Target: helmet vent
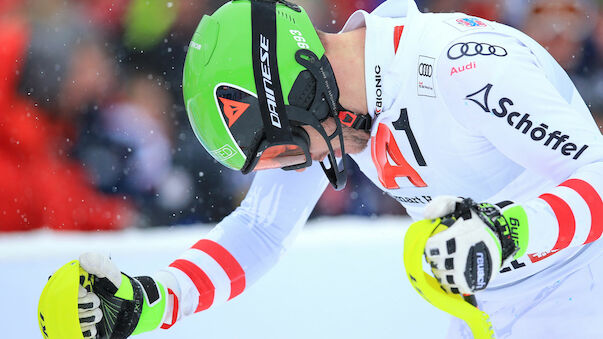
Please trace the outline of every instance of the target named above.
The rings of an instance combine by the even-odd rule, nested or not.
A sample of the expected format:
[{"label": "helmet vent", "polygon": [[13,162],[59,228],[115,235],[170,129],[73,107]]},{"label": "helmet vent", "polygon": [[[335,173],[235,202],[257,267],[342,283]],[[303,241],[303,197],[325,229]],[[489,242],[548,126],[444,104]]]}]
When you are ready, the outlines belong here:
[{"label": "helmet vent", "polygon": [[294,24],[296,23],[294,18],[288,13],[282,10],[276,10],[277,14]]}]

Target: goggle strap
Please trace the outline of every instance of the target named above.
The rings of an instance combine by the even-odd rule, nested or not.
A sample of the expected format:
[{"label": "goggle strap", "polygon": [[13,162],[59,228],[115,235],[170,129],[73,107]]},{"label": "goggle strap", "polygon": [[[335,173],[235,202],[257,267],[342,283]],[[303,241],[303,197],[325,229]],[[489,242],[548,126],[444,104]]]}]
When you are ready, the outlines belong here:
[{"label": "goggle strap", "polygon": [[252,49],[253,70],[258,99],[264,129],[265,136],[269,141],[274,143],[291,141],[290,126],[285,107],[278,68],[277,51],[276,6],[276,1],[251,1]]}]

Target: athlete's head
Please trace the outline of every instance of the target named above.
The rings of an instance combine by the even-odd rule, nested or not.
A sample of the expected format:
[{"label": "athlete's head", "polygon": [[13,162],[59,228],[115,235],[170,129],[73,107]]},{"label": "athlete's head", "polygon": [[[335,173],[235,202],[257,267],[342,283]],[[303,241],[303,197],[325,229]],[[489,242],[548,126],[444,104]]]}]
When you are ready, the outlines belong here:
[{"label": "athlete's head", "polygon": [[[338,189],[344,188],[346,179],[343,163],[337,165],[334,144],[342,151],[337,156],[345,155],[341,123],[337,117],[340,106],[338,102],[339,95],[334,75],[316,31],[303,8],[283,0],[234,0],[220,7],[213,15],[203,17],[191,41],[185,63],[183,82],[184,100],[192,127],[201,143],[212,156],[227,167],[247,173],[256,170],[275,168],[290,170],[305,168],[312,163],[309,147],[309,136],[302,126],[311,126],[327,145],[329,165],[321,164],[332,185]],[[328,119],[334,122],[327,132],[322,123]]]}]

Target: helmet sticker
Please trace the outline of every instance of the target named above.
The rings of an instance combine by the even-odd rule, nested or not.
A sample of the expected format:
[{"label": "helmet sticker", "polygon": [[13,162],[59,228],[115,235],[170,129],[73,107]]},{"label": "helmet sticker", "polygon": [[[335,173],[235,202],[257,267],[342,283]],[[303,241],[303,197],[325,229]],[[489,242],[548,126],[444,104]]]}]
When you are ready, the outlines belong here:
[{"label": "helmet sticker", "polygon": [[223,98],[224,97],[218,97],[222,104],[222,112],[226,117],[228,121],[228,126],[231,127],[236,121],[245,111],[249,106],[251,104],[236,101]]},{"label": "helmet sticker", "polygon": [[224,161],[230,158],[236,154],[237,152],[230,145],[226,144],[225,145],[221,147],[216,150],[209,152],[213,157],[220,161]]},{"label": "helmet sticker", "polygon": [[217,106],[229,128],[243,115],[255,97],[252,93],[244,90],[236,85],[222,83],[215,87],[215,94]]},{"label": "helmet sticker", "polygon": [[[223,123],[227,128],[226,130],[233,141],[235,140],[232,133],[231,128],[242,117],[256,97],[254,93],[236,85],[228,83],[218,83],[214,90],[214,97],[216,106],[221,114]],[[228,159],[239,153],[246,158],[245,153],[240,149],[239,145],[235,142],[236,150],[229,145],[225,145],[215,150],[210,152],[214,157],[220,161]]]},{"label": "helmet sticker", "polygon": [[190,43],[190,47],[194,48],[198,50],[201,50],[202,45],[194,41],[191,41]]}]

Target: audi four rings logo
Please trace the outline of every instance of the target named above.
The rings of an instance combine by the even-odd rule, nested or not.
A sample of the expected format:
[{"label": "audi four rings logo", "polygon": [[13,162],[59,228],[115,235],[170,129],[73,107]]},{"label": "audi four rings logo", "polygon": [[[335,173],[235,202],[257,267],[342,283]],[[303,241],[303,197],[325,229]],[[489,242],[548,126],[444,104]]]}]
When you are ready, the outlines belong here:
[{"label": "audi four rings logo", "polygon": [[451,46],[448,51],[447,55],[449,59],[454,60],[458,59],[464,56],[472,56],[481,55],[485,56],[492,55],[500,57],[505,57],[508,53],[503,47],[495,45],[491,45],[487,43],[469,42],[460,42]]},{"label": "audi four rings logo", "polygon": [[433,66],[429,64],[421,63],[420,63],[418,67],[418,69],[419,75],[429,77],[431,77],[433,73]]}]

